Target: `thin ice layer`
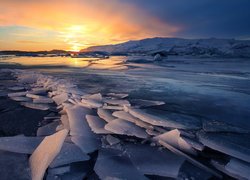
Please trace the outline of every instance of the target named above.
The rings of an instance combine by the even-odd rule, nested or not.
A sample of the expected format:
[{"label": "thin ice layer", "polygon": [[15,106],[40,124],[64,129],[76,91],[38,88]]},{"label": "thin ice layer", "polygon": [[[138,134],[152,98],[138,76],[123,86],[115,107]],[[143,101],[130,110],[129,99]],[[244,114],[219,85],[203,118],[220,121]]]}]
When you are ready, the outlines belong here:
[{"label": "thin ice layer", "polygon": [[185,159],[182,157],[175,154],[168,150],[160,150],[156,147],[152,147],[147,145],[137,144],[129,144],[125,146],[126,148],[126,152],[137,169],[144,174],[151,175],[155,175],[174,178],[177,178],[180,168],[183,163]]},{"label": "thin ice layer", "polygon": [[96,172],[100,179],[135,179],[142,180],[147,179],[144,175],[137,170],[127,156],[124,155],[119,151],[108,149],[103,149],[99,151],[97,160],[94,169],[95,173]]}]

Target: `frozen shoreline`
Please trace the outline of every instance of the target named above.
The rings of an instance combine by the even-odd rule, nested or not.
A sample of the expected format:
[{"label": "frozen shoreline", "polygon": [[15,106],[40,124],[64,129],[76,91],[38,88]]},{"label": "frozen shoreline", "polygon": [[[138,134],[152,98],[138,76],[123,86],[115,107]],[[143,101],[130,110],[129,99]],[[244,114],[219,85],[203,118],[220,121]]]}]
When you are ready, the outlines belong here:
[{"label": "frozen shoreline", "polygon": [[[108,157],[107,154],[117,154],[113,157],[130,150],[131,139],[134,143],[134,152],[139,151],[141,142],[147,143],[144,148],[149,148],[147,153],[160,151],[154,146],[159,143],[164,146],[167,142],[168,153],[174,152],[172,156],[177,152],[171,148],[180,150],[186,155],[190,157],[189,161],[197,165],[196,161],[200,159],[203,155],[207,156],[204,150],[204,145],[209,147],[212,154],[218,151],[224,154],[221,159],[209,159],[222,162],[224,168],[223,172],[231,176],[238,176],[230,168],[234,167],[233,157],[240,159],[242,160],[236,163],[243,163],[242,166],[249,166],[250,159],[249,158],[250,145],[244,141],[249,138],[249,134],[242,129],[224,124],[221,125],[205,123],[205,126],[195,122],[200,120],[191,117],[168,113],[160,110],[155,111],[151,106],[163,105],[163,103],[158,101],[136,101],[132,99],[128,100],[122,99],[128,95],[123,94],[90,94],[78,89],[74,83],[28,70],[5,70],[12,73],[18,80],[19,86],[12,87],[13,92],[7,95],[14,100],[21,101],[21,105],[31,108],[39,109],[45,111],[51,110],[58,113],[52,122],[38,129],[37,135],[42,137],[59,133],[63,129],[69,130],[68,138],[62,136],[62,143],[66,139],[64,143],[73,143],[76,147],[80,148],[86,159],[76,160],[77,161],[84,161],[89,160],[86,155],[97,150],[100,152],[100,156]],[[129,165],[130,168],[134,168],[134,175],[143,178],[143,174],[180,178],[179,173],[188,169],[179,168],[184,164],[181,160],[179,165],[169,164],[170,168],[174,168],[167,174],[161,174],[161,167],[149,167],[154,165],[148,165],[136,160],[140,156],[130,157],[128,153],[123,158],[132,160],[133,165]],[[123,170],[107,169],[103,172],[97,157],[97,163],[94,170],[100,178],[109,176],[116,172],[122,173]],[[0,149],[10,151],[14,150],[11,144],[12,141],[18,143],[17,137],[9,137],[9,143],[1,145]],[[201,172],[206,172],[211,175],[220,176],[213,170],[207,167],[199,166]],[[211,132],[208,127],[223,126],[222,132]],[[71,162],[71,158],[78,158],[68,156],[65,161],[64,166]],[[240,175],[247,176],[248,171],[243,170]],[[53,100],[57,106],[51,105],[49,99]],[[44,153],[42,145],[37,152]],[[24,85],[29,92],[21,90]],[[49,165],[53,158],[44,163]],[[177,153],[176,158],[184,158]],[[218,165],[213,167],[211,164],[212,169],[218,169]],[[74,173],[68,169],[66,174]],[[28,141],[29,143],[29,137],[22,137]],[[148,170],[154,168],[154,173]],[[233,162],[228,163],[229,158]],[[145,169],[139,169],[141,165]],[[115,177],[125,177],[124,176],[113,176]],[[33,159],[37,159],[35,154]],[[198,157],[193,159],[193,155]],[[206,164],[210,164],[208,159]],[[45,171],[47,166],[41,171]],[[118,163],[117,166],[123,165]],[[4,138],[0,138],[3,142]],[[223,139],[223,143],[219,142]],[[69,151],[72,147],[65,151]],[[46,153],[54,153],[50,151]],[[62,176],[65,174],[63,170]],[[159,162],[155,164],[157,166]]]}]

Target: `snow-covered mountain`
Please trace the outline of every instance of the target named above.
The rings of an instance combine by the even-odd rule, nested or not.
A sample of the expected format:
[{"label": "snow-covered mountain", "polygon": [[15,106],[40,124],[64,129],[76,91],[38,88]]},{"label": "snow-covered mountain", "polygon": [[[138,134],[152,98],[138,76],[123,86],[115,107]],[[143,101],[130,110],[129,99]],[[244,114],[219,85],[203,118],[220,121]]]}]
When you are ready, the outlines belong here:
[{"label": "snow-covered mountain", "polygon": [[192,39],[170,38],[150,38],[146,39],[134,41],[130,41],[123,43],[113,45],[93,46],[81,51],[103,51],[107,52],[111,54],[128,53],[149,54],[160,51],[164,51],[169,54],[180,55],[203,56],[228,57],[250,57],[250,40],[221,39],[212,38],[208,39]]}]

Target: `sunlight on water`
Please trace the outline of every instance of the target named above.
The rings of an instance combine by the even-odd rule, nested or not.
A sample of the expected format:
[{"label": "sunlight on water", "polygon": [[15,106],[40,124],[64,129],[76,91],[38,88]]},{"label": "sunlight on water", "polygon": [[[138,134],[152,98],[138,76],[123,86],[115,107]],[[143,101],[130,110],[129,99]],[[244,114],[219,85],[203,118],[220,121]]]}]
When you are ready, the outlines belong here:
[{"label": "sunlight on water", "polygon": [[0,59],[0,63],[3,64],[18,64],[24,66],[61,66],[72,67],[81,68],[100,69],[104,69],[119,70],[126,69],[126,67],[123,63],[126,57],[112,57],[108,59],[90,58],[81,58],[61,57],[11,57],[5,58],[7,57],[1,58]]}]

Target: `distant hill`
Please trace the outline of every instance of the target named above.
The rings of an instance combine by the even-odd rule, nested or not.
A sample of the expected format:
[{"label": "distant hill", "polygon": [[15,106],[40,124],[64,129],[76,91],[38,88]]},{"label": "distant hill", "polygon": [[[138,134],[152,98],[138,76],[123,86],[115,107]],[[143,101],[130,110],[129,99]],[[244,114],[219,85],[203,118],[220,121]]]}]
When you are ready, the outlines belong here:
[{"label": "distant hill", "polygon": [[42,54],[43,55],[48,55],[57,54],[55,55],[64,54],[69,54],[70,52],[62,50],[58,50],[44,51],[21,51],[15,50],[11,50],[9,51],[0,51],[0,55],[9,55],[24,56],[37,56]]},{"label": "distant hill", "polygon": [[150,54],[159,51],[163,51],[173,55],[182,55],[199,56],[212,57],[210,56],[219,57],[239,57],[250,58],[250,41],[246,40],[224,39],[218,39],[214,38],[206,39],[193,39],[171,38],[156,38],[152,38],[127,42],[114,45],[110,45],[96,46],[91,47],[81,50],[82,52],[91,51],[102,51],[107,52],[111,54],[124,54],[128,53],[129,54],[133,53],[138,54]]}]

